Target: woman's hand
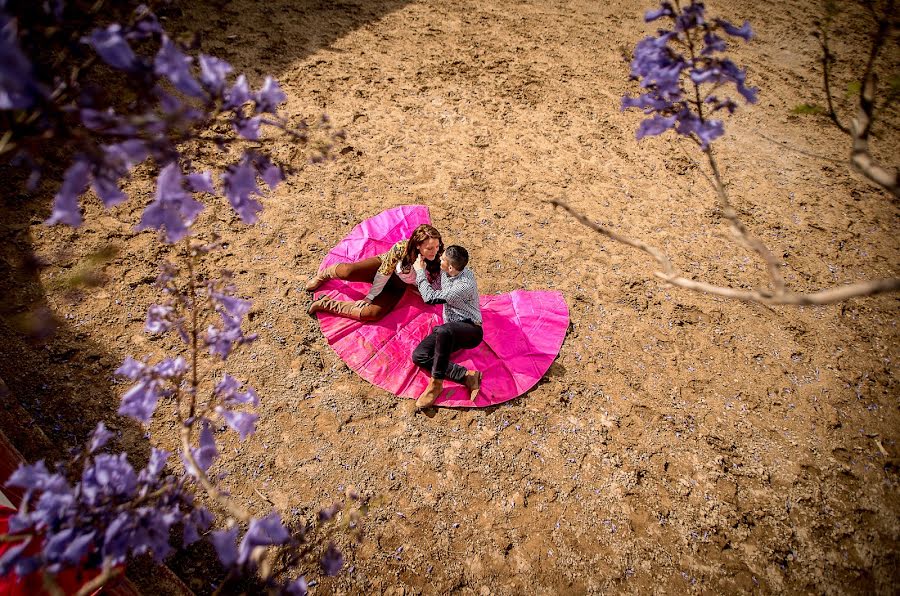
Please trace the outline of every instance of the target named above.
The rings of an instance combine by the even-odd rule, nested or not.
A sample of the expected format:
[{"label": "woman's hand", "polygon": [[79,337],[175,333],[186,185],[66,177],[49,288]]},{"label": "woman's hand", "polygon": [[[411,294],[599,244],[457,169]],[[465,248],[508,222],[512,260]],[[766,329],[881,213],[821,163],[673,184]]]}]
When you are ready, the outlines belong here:
[{"label": "woman's hand", "polygon": [[371,302],[367,299],[363,299],[356,301],[354,304],[354,308],[357,308],[362,309],[371,304]]},{"label": "woman's hand", "polygon": [[423,256],[419,254],[416,260],[413,264],[413,268],[417,271],[421,271],[425,269],[425,264]]}]

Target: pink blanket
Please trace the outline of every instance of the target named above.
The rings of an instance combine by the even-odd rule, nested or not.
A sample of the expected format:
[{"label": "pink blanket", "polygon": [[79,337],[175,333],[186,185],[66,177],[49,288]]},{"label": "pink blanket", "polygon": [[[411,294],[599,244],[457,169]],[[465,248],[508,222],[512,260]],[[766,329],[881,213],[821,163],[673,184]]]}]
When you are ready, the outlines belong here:
[{"label": "pink blanket", "polygon": [[[475,402],[469,400],[462,386],[447,380],[436,405],[462,407],[484,407],[504,402],[521,395],[534,386],[546,372],[559,352],[568,324],[568,307],[560,292],[516,290],[510,293],[480,297],[483,318],[484,340],[477,348],[454,353],[451,360],[463,366],[483,372],[482,388]],[[426,305],[415,292],[407,291],[396,307],[379,322],[366,323],[322,313],[318,314],[321,328],[330,345],[352,370],[371,383],[399,396],[417,398],[425,389],[430,375],[413,364],[410,354],[435,326],[442,324],[441,306]],[[430,222],[429,211],[424,205],[394,207],[360,223],[323,259],[322,269],[334,263],[355,261],[384,253],[397,241],[408,238],[417,225]],[[359,300],[367,294],[370,284],[332,280],[322,285],[316,296],[326,295],[341,300]],[[473,269],[483,285],[485,275],[477,262],[472,262]]]}]

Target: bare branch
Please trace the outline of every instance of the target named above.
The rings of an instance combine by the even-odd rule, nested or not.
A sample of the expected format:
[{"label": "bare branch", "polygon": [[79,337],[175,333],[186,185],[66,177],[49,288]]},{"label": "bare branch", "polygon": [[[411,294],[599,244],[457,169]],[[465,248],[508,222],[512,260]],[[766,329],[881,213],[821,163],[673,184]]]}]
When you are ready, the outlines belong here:
[{"label": "bare branch", "polygon": [[810,293],[795,293],[785,289],[776,294],[760,290],[749,290],[716,285],[686,278],[676,274],[670,260],[662,251],[641,241],[623,236],[602,225],[594,223],[559,199],[551,199],[545,202],[563,209],[585,226],[613,240],[638,249],[650,255],[665,269],[666,273],[655,271],[654,276],[674,286],[693,291],[734,299],[768,305],[823,305],[844,301],[852,298],[870,296],[890,292],[900,291],[900,278],[889,278],[862,282],[834,287]]},{"label": "bare branch", "polygon": [[875,90],[877,78],[874,73],[870,73],[867,79],[863,83],[860,98],[859,112],[852,124],[853,145],[851,155],[851,165],[860,173],[892,194],[895,198],[900,198],[900,184],[898,184],[898,170],[890,171],[879,164],[872,158],[869,149],[868,139],[873,118]]},{"label": "bare branch", "polygon": [[232,499],[222,492],[212,483],[207,475],[200,467],[193,454],[190,439],[190,434],[191,428],[188,426],[183,426],[180,434],[181,438],[183,455],[190,472],[197,480],[210,496],[220,503],[232,516],[242,522],[248,523],[252,518],[251,513],[239,505]]},{"label": "bare branch", "polygon": [[567,203],[557,199],[551,199],[547,201],[555,207],[559,207],[565,210],[582,224],[605,236],[613,240],[627,245],[642,251],[653,257],[660,265],[663,269],[666,275],[675,277],[675,270],[667,256],[662,251],[639,240],[635,240],[621,235],[613,231],[609,228],[591,221],[587,217],[571,208]]},{"label": "bare branch", "polygon": [[785,293],[785,283],[780,271],[780,263],[762,241],[751,236],[739,218],[737,212],[731,205],[726,192],[724,183],[721,178],[711,147],[705,150],[713,175],[715,182],[714,186],[718,195],[724,215],[730,222],[732,231],[739,241],[755,251],[765,261],[776,295]]},{"label": "bare branch", "polygon": [[93,593],[103,586],[114,577],[122,573],[122,568],[113,566],[111,558],[105,558],[102,567],[102,572],[89,582],[84,584],[77,593],[77,596],[86,596]]},{"label": "bare branch", "polygon": [[714,285],[681,277],[668,277],[656,271],[655,276],[675,286],[691,290],[749,302],[755,302],[768,305],[822,305],[836,303],[856,297],[870,296],[900,290],[900,278],[889,278],[862,282],[834,287],[810,293],[796,293],[788,291],[778,295],[772,295],[756,290],[745,290]]}]

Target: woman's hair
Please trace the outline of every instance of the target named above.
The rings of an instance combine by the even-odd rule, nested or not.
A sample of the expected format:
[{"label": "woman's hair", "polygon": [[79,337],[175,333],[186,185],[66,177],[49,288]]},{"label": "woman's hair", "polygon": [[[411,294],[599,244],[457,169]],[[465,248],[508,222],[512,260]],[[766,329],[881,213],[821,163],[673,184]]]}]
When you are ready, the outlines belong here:
[{"label": "woman's hair", "polygon": [[410,236],[405,253],[401,261],[401,270],[408,272],[419,255],[418,247],[427,240],[436,238],[439,242],[439,248],[434,259],[425,261],[428,278],[433,279],[440,274],[440,258],[444,250],[443,242],[439,231],[434,227],[428,224],[422,224],[417,227]]}]

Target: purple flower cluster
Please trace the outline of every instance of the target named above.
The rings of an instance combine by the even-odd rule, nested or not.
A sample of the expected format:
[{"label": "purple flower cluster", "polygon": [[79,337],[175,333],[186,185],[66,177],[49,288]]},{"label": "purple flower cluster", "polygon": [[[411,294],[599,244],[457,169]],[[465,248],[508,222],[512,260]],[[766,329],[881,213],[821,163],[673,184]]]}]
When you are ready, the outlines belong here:
[{"label": "purple flower cluster", "polygon": [[115,373],[136,382],[123,396],[119,410],[119,414],[131,417],[145,424],[149,423],[160,398],[172,394],[173,388],[179,385],[188,371],[188,364],[182,357],[172,358],[165,358],[155,365],[151,366],[128,356]]},{"label": "purple flower cluster", "polygon": [[[81,146],[66,170],[46,223],[79,226],[82,220],[78,199],[91,187],[107,208],[127,199],[119,184],[136,165],[151,157],[159,168],[155,200],[147,206],[136,229],[152,228],[162,231],[167,242],[174,243],[184,237],[204,206],[190,195],[217,192],[211,173],[182,172],[178,144],[197,136],[197,131],[224,117],[241,139],[258,141],[262,124],[291,132],[296,140],[305,141],[305,132],[292,130],[277,114],[276,109],[287,97],[274,79],[266,77],[260,89],[252,91],[244,74],[229,82],[233,67],[223,60],[201,53],[195,60],[167,35],[154,15],[144,6],[138,7],[133,24],[126,26],[115,23],[93,31],[81,39],[108,67],[125,75],[139,98],[127,114],[97,105],[98,100],[89,93],[74,93],[73,81],[57,81],[52,93],[36,78],[34,66],[21,47],[15,19],[7,13],[6,3],[0,3],[0,110],[40,110],[48,131],[68,130],[80,124],[91,133],[90,140],[80,139]],[[256,182],[259,175],[271,189],[284,179],[284,170],[256,151],[248,151],[221,176],[222,192],[244,222],[253,224],[262,206],[250,195],[262,193]],[[41,156],[21,153],[18,161],[33,164]],[[236,140],[220,136],[213,140],[222,147]],[[142,55],[146,48],[157,48],[153,55]],[[69,97],[61,106],[53,102]],[[59,116],[56,123],[49,115]]]},{"label": "purple flower cluster", "polygon": [[757,89],[746,86],[746,72],[720,53],[727,51],[727,43],[719,32],[748,41],[752,36],[749,23],[745,22],[742,27],[737,27],[722,19],[707,20],[703,3],[694,1],[683,8],[664,0],[659,9],[646,13],[645,20],[649,22],[664,18],[671,20],[671,29],[660,29],[657,35],[645,38],[637,44],[631,66],[631,78],[639,81],[645,92],[637,97],[624,96],[621,109],[638,108],[651,117],[641,122],[636,135],[638,139],[648,136],[657,135],[674,128],[676,133],[690,137],[705,150],[709,144],[724,133],[723,122],[709,117],[723,108],[732,114],[737,106],[734,100],[722,94],[723,88],[730,84],[734,85],[738,93],[749,103],[756,103]]},{"label": "purple flower cluster", "polygon": [[[54,574],[67,567],[98,568],[105,561],[113,565],[120,565],[130,556],[149,552],[159,561],[172,552],[169,532],[179,524],[183,529],[183,544],[190,544],[209,528],[213,518],[208,511],[195,505],[191,494],[184,489],[183,482],[163,472],[169,453],[153,448],[146,467],[136,472],[124,455],[96,454],[113,435],[100,423],[92,435],[85,453],[80,478],[71,484],[60,467],[52,473],[41,460],[32,465],[21,465],[9,478],[7,486],[26,489],[20,510],[10,520],[10,534],[13,539],[19,538],[0,560],[0,577],[13,570],[21,577],[42,568]],[[42,541],[42,548],[33,554],[24,554],[32,541]]]}]

